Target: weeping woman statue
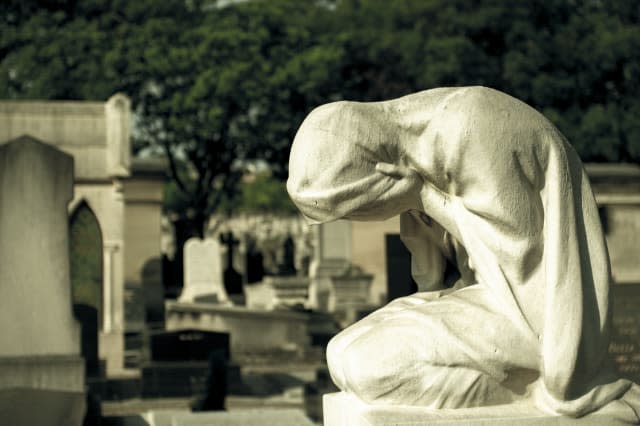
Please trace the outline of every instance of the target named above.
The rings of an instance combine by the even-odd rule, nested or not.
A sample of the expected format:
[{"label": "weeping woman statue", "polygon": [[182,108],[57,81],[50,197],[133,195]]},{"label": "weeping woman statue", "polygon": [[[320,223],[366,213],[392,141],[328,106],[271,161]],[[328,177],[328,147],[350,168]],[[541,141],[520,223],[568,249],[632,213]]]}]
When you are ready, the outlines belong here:
[{"label": "weeping woman statue", "polygon": [[[610,266],[595,201],[580,159],[558,130],[536,110],[503,93],[482,87],[438,88],[383,102],[336,102],[316,108],[302,123],[291,149],[287,187],[293,201],[312,224],[342,219],[379,220],[401,215],[401,238],[412,254],[412,273],[419,289],[415,294],[394,301],[339,333],[328,345],[327,358],[333,381],[342,389],[371,404],[414,405],[433,408],[460,408],[503,404],[529,399],[539,410],[578,418],[637,391],[637,385],[614,376],[607,355],[610,319]],[[461,278],[451,287],[443,285],[446,260],[456,265]],[[637,411],[629,406],[629,415],[637,421]]]}]

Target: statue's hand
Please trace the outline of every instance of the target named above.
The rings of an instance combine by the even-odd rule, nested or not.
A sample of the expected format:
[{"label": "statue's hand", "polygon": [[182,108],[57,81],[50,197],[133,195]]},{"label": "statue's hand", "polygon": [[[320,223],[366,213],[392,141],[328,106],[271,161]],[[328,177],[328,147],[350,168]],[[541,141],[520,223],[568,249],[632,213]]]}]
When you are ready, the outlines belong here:
[{"label": "statue's hand", "polygon": [[375,167],[375,169],[377,172],[397,180],[407,179],[416,180],[421,180],[417,172],[410,168],[405,166],[382,162],[378,162]]}]

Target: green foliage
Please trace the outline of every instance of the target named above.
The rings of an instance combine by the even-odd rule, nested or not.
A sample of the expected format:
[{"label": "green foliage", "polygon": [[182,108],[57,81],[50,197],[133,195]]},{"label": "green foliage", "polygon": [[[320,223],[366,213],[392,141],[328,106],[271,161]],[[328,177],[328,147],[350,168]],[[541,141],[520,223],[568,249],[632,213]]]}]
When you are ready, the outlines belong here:
[{"label": "green foliage", "polygon": [[92,0],[81,1],[11,0],[0,5],[0,98],[103,99],[120,90],[132,97],[137,119],[135,150],[148,149],[164,152],[171,161],[173,181],[168,190],[168,207],[181,217],[201,221],[216,208],[234,209],[243,165],[256,158],[269,163],[275,179],[286,177],[289,146],[299,124],[310,110],[320,104],[338,99],[381,100],[443,85],[488,85],[514,95],[545,113],[577,148],[584,161],[639,161],[640,155],[640,7],[636,0],[520,0],[329,0],[319,1],[279,0],[250,0],[216,8],[215,1],[181,0],[154,1]]},{"label": "green foliage", "polygon": [[241,212],[256,213],[296,214],[297,209],[290,199],[286,190],[284,182],[275,178],[269,173],[260,173],[253,176],[251,180],[243,181],[240,186],[240,201],[239,199],[237,210]]}]

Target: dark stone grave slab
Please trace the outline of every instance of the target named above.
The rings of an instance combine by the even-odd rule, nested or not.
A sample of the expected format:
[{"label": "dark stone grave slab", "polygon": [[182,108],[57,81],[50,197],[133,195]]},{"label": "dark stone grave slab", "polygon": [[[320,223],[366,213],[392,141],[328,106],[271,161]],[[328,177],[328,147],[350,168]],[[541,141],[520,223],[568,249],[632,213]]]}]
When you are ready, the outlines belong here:
[{"label": "dark stone grave slab", "polygon": [[198,408],[204,410],[224,408],[224,399],[227,393],[227,382],[236,378],[227,376],[239,373],[235,369],[229,366],[230,352],[230,342],[228,333],[223,333],[189,329],[176,331],[154,332],[149,334],[149,360],[142,365],[142,397],[163,397],[200,396]]},{"label": "dark stone grave slab", "polygon": [[640,283],[637,284],[617,284],[612,286],[613,310],[612,331],[609,352],[613,360],[616,371],[620,376],[640,384]]},{"label": "dark stone grave slab", "polygon": [[212,351],[223,351],[228,361],[230,354],[229,349],[230,341],[228,333],[215,332],[190,329],[183,330],[156,332],[150,334],[149,338],[150,342],[150,356],[152,361],[166,361],[170,362],[191,361],[200,361],[207,362]]}]

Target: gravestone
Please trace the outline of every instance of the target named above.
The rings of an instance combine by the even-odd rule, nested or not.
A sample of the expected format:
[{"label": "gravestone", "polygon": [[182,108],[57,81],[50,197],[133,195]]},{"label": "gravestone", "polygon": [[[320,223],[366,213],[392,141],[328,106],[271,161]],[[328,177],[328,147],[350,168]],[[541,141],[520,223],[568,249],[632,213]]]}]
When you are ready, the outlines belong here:
[{"label": "gravestone", "polygon": [[352,231],[350,222],[345,220],[338,220],[333,222],[319,224],[316,228],[317,244],[317,249],[314,254],[314,259],[310,268],[311,284],[309,291],[309,307],[328,312],[332,289],[331,277],[343,274],[351,264]]},{"label": "gravestone", "polygon": [[191,238],[184,244],[184,286],[179,299],[182,302],[196,302],[229,303],[227,293],[224,287],[219,244],[215,239],[207,239],[203,240],[196,238]]},{"label": "gravestone", "polygon": [[[203,409],[211,409],[211,403],[216,401],[220,402],[226,396],[227,374],[236,370],[229,368],[230,350],[230,344],[229,333],[214,332],[190,329],[185,330],[154,332],[149,335],[150,359],[142,365],[142,397],[171,397],[205,395],[204,400],[210,404],[203,404]],[[211,396],[207,401],[206,395]]]},{"label": "gravestone", "polygon": [[342,273],[331,276],[331,287],[330,296],[328,302],[328,311],[333,313],[341,326],[345,327],[360,319],[365,315],[371,312],[373,308],[369,301],[371,284],[374,277],[370,274],[366,274],[357,266],[351,265]]},{"label": "gravestone", "polygon": [[71,156],[25,135],[0,147],[0,279],[0,401],[29,400],[29,404],[0,404],[0,418],[9,425],[36,424],[43,417],[49,419],[48,424],[80,425],[85,410],[84,379],[84,361],[80,355],[80,328],[73,316],[70,277],[67,205],[73,194],[73,160]]}]

